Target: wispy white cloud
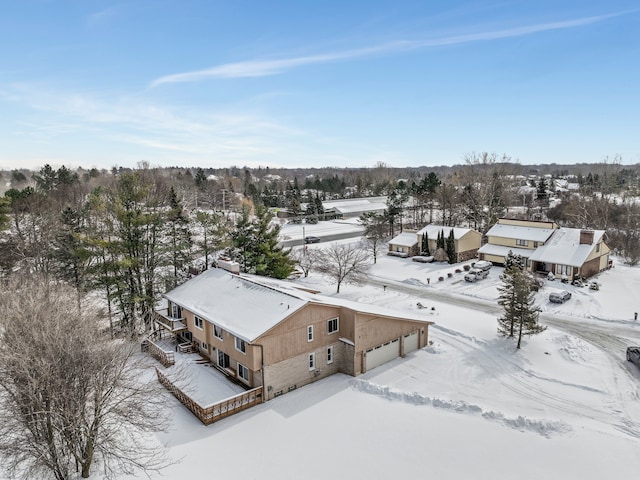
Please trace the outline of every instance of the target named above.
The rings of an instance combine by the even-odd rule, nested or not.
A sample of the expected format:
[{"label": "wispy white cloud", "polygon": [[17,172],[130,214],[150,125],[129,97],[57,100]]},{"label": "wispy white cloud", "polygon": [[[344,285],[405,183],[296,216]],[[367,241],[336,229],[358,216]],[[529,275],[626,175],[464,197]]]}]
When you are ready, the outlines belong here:
[{"label": "wispy white cloud", "polygon": [[96,26],[108,22],[112,19],[117,16],[118,12],[118,7],[112,6],[107,8],[90,14],[85,17],[85,24],[89,27]]},{"label": "wispy white cloud", "polygon": [[556,22],[538,24],[500,30],[489,31],[424,40],[408,40],[391,42],[370,47],[298,57],[277,59],[253,60],[224,64],[205,69],[168,75],[160,77],[151,82],[150,87],[156,87],[163,84],[193,82],[209,79],[216,79],[269,76],[283,73],[288,70],[301,66],[343,61],[375,56],[379,56],[432,47],[457,45],[485,41],[524,36],[547,31],[575,28],[603,21],[610,18],[626,14],[631,12],[619,12],[605,15],[586,17]]},{"label": "wispy white cloud", "polygon": [[92,146],[88,156],[94,158],[108,154],[110,150],[129,153],[144,152],[145,158],[152,158],[155,163],[178,164],[180,159],[186,165],[200,164],[208,158],[211,165],[262,164],[269,162],[275,166],[274,158],[284,162],[297,145],[306,145],[310,141],[307,132],[286,125],[274,119],[251,112],[221,110],[213,114],[207,109],[190,109],[157,104],[127,96],[115,96],[104,94],[69,93],[34,84],[15,84],[1,91],[0,99],[28,107],[30,114],[24,114],[25,120],[14,126],[12,133],[15,137],[28,138],[31,145],[49,144],[56,146],[73,144],[81,148],[80,143],[90,142]]}]

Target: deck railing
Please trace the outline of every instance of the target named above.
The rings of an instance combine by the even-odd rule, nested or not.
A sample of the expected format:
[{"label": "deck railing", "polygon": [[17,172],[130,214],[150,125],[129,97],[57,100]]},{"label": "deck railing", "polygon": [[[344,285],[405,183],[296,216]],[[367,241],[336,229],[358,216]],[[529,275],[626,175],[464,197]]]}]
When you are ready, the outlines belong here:
[{"label": "deck railing", "polygon": [[150,355],[157,359],[163,366],[168,367],[175,364],[175,359],[174,352],[170,351],[164,350],[153,342],[151,339],[146,339],[143,343],[143,350],[147,351]]},{"label": "deck railing", "polygon": [[262,403],[263,397],[263,387],[261,386],[207,406],[202,406],[185,393],[178,387],[171,382],[168,377],[161,372],[156,367],[156,371],[159,382],[195,415],[203,424],[208,425],[229,416],[249,408],[257,404]]},{"label": "deck railing", "polygon": [[185,322],[185,318],[177,318],[169,316],[168,308],[160,309],[155,311],[155,321],[157,322],[172,333],[183,331],[187,329]]}]

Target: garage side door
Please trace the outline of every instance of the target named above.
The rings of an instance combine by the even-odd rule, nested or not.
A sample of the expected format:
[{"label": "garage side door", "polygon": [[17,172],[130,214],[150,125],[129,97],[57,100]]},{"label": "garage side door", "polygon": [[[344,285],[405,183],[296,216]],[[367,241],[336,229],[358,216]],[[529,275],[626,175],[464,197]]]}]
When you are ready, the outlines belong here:
[{"label": "garage side door", "polygon": [[366,372],[393,359],[398,357],[400,354],[400,343],[399,338],[377,346],[365,352],[365,358]]},{"label": "garage side door", "polygon": [[418,349],[418,342],[419,338],[418,331],[415,331],[403,337],[404,347],[404,353],[405,355],[409,353]]}]

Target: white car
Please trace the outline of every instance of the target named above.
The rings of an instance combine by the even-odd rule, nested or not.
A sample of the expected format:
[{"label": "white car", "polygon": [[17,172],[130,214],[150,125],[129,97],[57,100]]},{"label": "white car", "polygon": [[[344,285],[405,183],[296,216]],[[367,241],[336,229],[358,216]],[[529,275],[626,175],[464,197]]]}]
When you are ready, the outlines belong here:
[{"label": "white car", "polygon": [[464,277],[465,281],[470,282],[474,282],[480,279],[485,279],[488,275],[488,270],[484,270],[476,269],[475,268],[470,270],[466,273]]}]

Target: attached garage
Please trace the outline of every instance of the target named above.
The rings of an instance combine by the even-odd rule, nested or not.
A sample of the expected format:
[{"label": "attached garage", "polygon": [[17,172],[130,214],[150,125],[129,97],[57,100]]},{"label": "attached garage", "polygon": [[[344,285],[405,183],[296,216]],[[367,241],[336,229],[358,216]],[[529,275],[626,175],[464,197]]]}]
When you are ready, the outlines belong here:
[{"label": "attached garage", "polygon": [[398,338],[384,344],[379,345],[368,350],[364,353],[365,365],[363,372],[368,371],[400,356],[400,339]]},{"label": "attached garage", "polygon": [[405,355],[418,349],[419,343],[419,337],[417,329],[416,331],[412,332],[408,334],[403,337],[403,354]]}]

